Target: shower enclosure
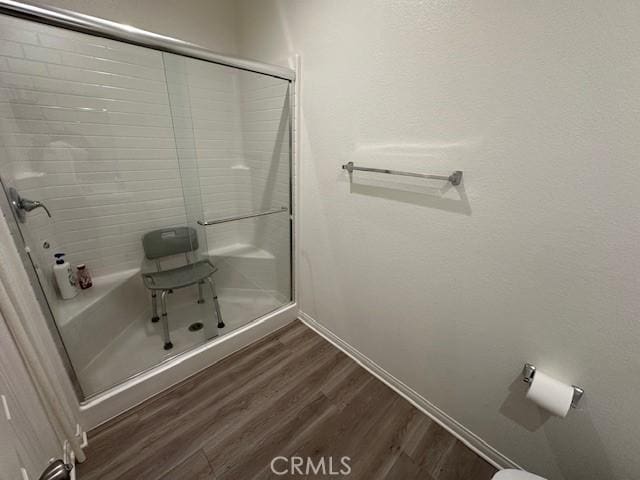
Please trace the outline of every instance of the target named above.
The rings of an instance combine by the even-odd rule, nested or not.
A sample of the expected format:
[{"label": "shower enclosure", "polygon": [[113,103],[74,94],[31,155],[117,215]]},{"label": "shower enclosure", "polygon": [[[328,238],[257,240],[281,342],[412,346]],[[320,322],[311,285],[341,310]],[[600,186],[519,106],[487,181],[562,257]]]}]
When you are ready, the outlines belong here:
[{"label": "shower enclosure", "polygon": [[[176,41],[130,34],[104,23],[97,34],[80,33],[95,30],[56,10],[44,21],[27,12],[9,12],[0,15],[0,179],[7,197],[3,211],[17,233],[17,245],[28,253],[27,269],[31,269],[44,308],[58,337],[81,400],[86,400],[158,365],[248,324],[292,302],[292,244],[291,119],[292,74],[286,70],[219,56]],[[207,260],[217,269],[211,277],[216,287],[224,327],[219,327],[211,293],[201,293],[202,284],[168,290],[165,301],[172,348],[164,350],[162,323],[152,321],[158,314],[141,274],[178,268],[187,276],[194,274],[198,260]],[[175,232],[191,231],[192,255],[176,254],[157,262],[144,254],[142,239],[146,233],[158,230],[170,241]],[[55,253],[64,253],[73,270],[83,263],[92,275],[93,285],[64,300],[52,273]]]}]

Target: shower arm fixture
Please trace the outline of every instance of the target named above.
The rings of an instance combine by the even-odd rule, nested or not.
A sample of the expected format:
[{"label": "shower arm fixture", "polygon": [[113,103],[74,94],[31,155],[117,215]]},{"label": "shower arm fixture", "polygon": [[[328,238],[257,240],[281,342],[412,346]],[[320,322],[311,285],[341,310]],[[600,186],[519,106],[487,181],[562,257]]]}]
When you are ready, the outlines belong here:
[{"label": "shower arm fixture", "polygon": [[366,167],[356,167],[353,162],[349,162],[346,164],[342,165],[342,169],[347,170],[350,175],[355,171],[363,171],[387,174],[405,176],[430,179],[445,180],[456,186],[461,184],[463,172],[458,170],[453,172],[450,176],[440,175],[431,175],[385,169]]}]

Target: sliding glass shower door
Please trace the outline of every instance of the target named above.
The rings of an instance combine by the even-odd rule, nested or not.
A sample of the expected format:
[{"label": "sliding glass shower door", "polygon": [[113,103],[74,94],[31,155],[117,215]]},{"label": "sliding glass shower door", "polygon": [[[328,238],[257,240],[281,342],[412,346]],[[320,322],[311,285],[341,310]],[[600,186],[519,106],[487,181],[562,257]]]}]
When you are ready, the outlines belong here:
[{"label": "sliding glass shower door", "polygon": [[237,328],[291,301],[290,135],[289,81],[168,53],[163,53],[177,154],[184,194],[187,222],[197,230],[201,245],[207,248],[200,253],[210,257],[216,266],[221,303],[227,329]]},{"label": "sliding glass shower door", "polygon": [[[28,248],[31,269],[63,345],[84,400],[170,358],[241,327],[291,301],[290,132],[289,81],[32,22],[0,15],[0,175],[7,199],[1,202],[5,216],[20,233],[18,241]],[[56,253],[63,253],[67,282],[75,283],[79,266],[92,274],[92,285],[85,289],[60,283],[54,266]]]}]

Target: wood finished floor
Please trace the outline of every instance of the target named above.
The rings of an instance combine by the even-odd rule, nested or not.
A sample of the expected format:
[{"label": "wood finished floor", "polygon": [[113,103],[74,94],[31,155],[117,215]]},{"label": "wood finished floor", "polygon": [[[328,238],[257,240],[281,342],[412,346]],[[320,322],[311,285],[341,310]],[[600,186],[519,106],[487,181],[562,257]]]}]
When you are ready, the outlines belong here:
[{"label": "wood finished floor", "polygon": [[[295,322],[218,363],[91,432],[86,462],[79,466],[79,479],[84,480],[196,480],[200,479],[239,480],[282,478],[348,478],[352,480],[388,479],[393,480],[490,480],[495,469],[401,397],[303,324]],[[276,456],[326,457],[333,457],[338,462],[343,455],[351,458],[351,474],[347,477],[314,475],[277,476],[270,471],[270,461]]]}]

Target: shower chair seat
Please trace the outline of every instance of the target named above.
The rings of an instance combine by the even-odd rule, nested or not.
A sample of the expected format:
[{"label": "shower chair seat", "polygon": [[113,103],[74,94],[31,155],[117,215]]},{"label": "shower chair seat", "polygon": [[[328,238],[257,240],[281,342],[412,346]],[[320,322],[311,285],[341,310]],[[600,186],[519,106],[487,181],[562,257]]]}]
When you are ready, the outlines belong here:
[{"label": "shower chair seat", "polygon": [[[152,292],[152,323],[159,321],[157,305],[157,292],[160,292],[163,335],[165,351],[173,348],[169,331],[166,296],[174,290],[196,285],[198,286],[198,298],[197,303],[204,303],[202,285],[207,281],[211,290],[219,329],[224,327],[213,276],[217,269],[208,259],[193,261],[189,255],[194,255],[198,248],[197,232],[192,227],[177,227],[151,231],[144,235],[142,241],[146,259],[155,261],[157,271],[149,271],[141,273],[145,287]],[[162,270],[161,259],[177,255],[184,254],[186,262],[184,265]]]},{"label": "shower chair seat", "polygon": [[202,260],[194,263],[188,263],[183,266],[167,270],[162,270],[157,272],[145,273],[143,276],[145,287],[150,290],[170,290],[184,288],[206,280],[210,276],[218,270],[209,260]]}]

